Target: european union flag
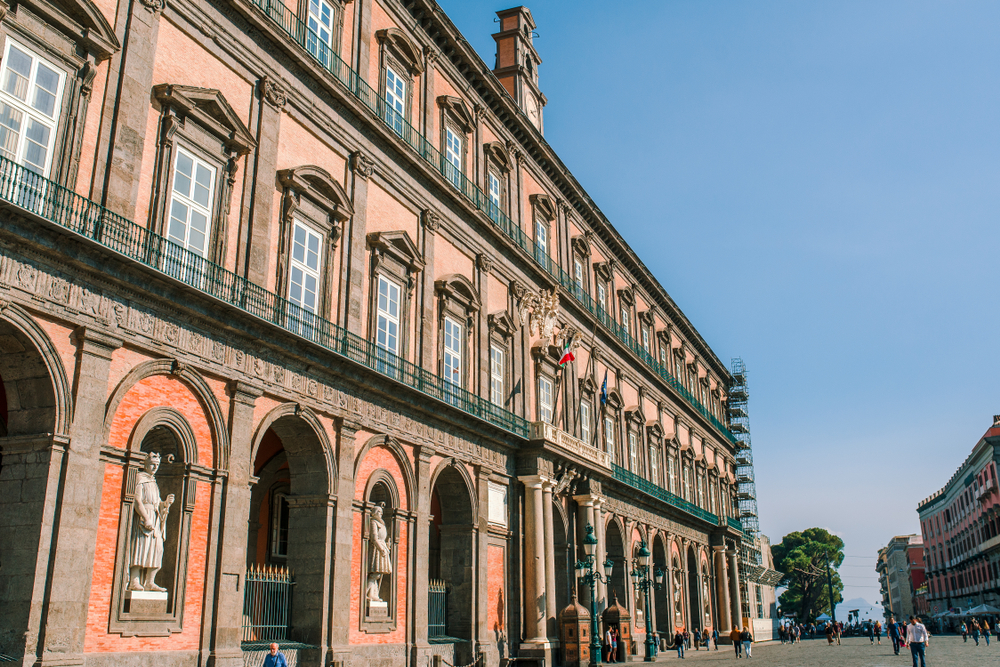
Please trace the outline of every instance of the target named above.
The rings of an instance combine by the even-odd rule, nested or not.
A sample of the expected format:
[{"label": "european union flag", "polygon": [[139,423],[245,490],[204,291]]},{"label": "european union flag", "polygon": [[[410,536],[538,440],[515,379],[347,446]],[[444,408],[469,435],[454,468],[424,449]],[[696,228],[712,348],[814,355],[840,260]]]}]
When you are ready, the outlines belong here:
[{"label": "european union flag", "polygon": [[602,405],[606,405],[608,398],[607,390],[608,374],[607,370],[606,370],[601,389],[600,400]]}]

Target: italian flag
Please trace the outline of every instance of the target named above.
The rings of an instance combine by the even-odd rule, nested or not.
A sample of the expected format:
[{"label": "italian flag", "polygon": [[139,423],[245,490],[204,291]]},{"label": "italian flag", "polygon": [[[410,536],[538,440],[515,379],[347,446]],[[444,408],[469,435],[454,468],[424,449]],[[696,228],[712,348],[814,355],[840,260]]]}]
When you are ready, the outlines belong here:
[{"label": "italian flag", "polygon": [[575,360],[575,357],[568,346],[564,350],[559,362],[559,366],[563,366],[572,361]]}]

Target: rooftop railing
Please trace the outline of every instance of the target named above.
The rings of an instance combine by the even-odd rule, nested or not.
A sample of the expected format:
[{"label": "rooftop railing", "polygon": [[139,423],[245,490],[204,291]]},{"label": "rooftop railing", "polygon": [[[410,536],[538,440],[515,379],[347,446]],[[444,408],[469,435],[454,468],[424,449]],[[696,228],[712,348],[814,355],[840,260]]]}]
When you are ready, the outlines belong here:
[{"label": "rooftop railing", "polygon": [[128,258],[256,317],[431,397],[445,402],[467,413],[524,438],[528,437],[530,422],[452,383],[409,362],[277,295],[68,189],[0,156],[0,200],[17,206],[52,223],[89,239]]},{"label": "rooftop railing", "polygon": [[718,516],[686,500],[675,495],[640,476],[616,464],[612,464],[613,474],[616,480],[632,487],[656,498],[675,508],[701,519],[713,525],[718,525]]},{"label": "rooftop railing", "polygon": [[492,221],[493,225],[518,246],[544,271],[569,293],[582,307],[596,317],[608,330],[645,363],[704,418],[733,444],[736,440],[725,424],[710,411],[633,337],[607,313],[603,306],[598,303],[523,230],[504,213],[479,187],[452,164],[398,112],[386,103],[385,98],[369,85],[287,6],[278,0],[249,0],[288,35],[290,39],[303,48],[325,69],[428,164],[436,170]]}]

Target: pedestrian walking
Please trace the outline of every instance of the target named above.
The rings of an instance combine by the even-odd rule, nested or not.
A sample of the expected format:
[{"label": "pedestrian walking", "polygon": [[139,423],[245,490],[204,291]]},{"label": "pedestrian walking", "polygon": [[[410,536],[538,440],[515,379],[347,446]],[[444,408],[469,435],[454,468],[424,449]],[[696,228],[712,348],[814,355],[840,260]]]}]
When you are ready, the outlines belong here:
[{"label": "pedestrian walking", "polygon": [[730,638],[733,643],[735,652],[737,658],[741,658],[741,649],[740,630],[734,626],[732,631],[730,634]]},{"label": "pedestrian walking", "polygon": [[690,649],[691,648],[690,643],[690,635],[686,628],[684,628],[683,631],[684,642],[686,646],[686,648]]},{"label": "pedestrian walking", "polygon": [[963,621],[960,628],[961,633],[963,638],[963,642],[967,642],[968,638],[968,629],[966,623]]},{"label": "pedestrian walking", "polygon": [[925,667],[925,651],[929,641],[929,635],[925,626],[921,623],[919,618],[911,616],[909,625],[907,627],[907,634],[906,639],[911,651],[913,667],[918,667],[918,655],[920,659],[920,663],[919,667]]},{"label": "pedestrian walking", "polygon": [[876,636],[877,644],[881,646],[881,641],[882,627],[880,622],[876,621],[874,625],[874,631]]},{"label": "pedestrian walking", "polygon": [[990,646],[991,633],[991,629],[987,619],[984,618],[982,626],[982,631],[984,639],[986,643],[987,647]]},{"label": "pedestrian walking", "polygon": [[887,625],[887,633],[892,643],[894,652],[895,655],[899,655],[900,645],[900,629],[898,624],[892,616],[890,616]]},{"label": "pedestrian walking", "polygon": [[832,623],[828,623],[825,630],[825,634],[828,642],[828,646],[832,646],[834,641],[834,631],[835,633],[834,627]]},{"label": "pedestrian walking", "polygon": [[740,640],[743,646],[743,650],[747,658],[751,658],[752,636],[747,626],[744,626],[743,630],[740,635]]},{"label": "pedestrian walking", "polygon": [[288,667],[286,659],[284,655],[278,652],[279,647],[277,643],[270,643],[269,652],[264,658],[263,667]]},{"label": "pedestrian walking", "polygon": [[979,646],[980,631],[980,627],[976,619],[972,619],[971,624],[971,633],[977,647]]},{"label": "pedestrian walking", "polygon": [[677,651],[678,658],[685,658],[684,651],[684,634],[683,629],[677,631],[674,636],[674,641],[675,647]]},{"label": "pedestrian walking", "polygon": [[870,644],[873,645],[875,644],[875,631],[874,624],[868,624],[868,636],[870,640]]},{"label": "pedestrian walking", "polygon": [[719,650],[718,645],[719,634],[717,628],[713,628],[712,633],[712,642],[713,640],[715,650],[717,651]]}]

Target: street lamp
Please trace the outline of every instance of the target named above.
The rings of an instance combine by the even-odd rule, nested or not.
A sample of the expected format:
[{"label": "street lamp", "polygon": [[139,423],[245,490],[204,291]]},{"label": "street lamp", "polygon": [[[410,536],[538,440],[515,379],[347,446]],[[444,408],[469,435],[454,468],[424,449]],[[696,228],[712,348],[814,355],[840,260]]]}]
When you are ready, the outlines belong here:
[{"label": "street lamp", "polygon": [[595,568],[596,554],[598,542],[594,534],[594,528],[589,523],[586,527],[586,534],[583,540],[585,559],[576,563],[576,574],[579,581],[590,587],[592,632],[590,667],[600,667],[601,661],[602,643],[598,624],[597,609],[596,582],[610,584],[614,563],[609,558],[603,563],[604,575]]},{"label": "street lamp", "polygon": [[651,588],[655,585],[656,590],[662,590],[664,571],[658,567],[654,573],[655,584],[649,577],[649,561],[651,554],[647,547],[646,543],[643,539],[640,543],[637,554],[633,559],[633,568],[631,574],[634,585],[637,589],[643,590],[645,602],[645,629],[646,633],[644,662],[653,662],[657,654],[657,649],[651,624],[650,593]]}]

